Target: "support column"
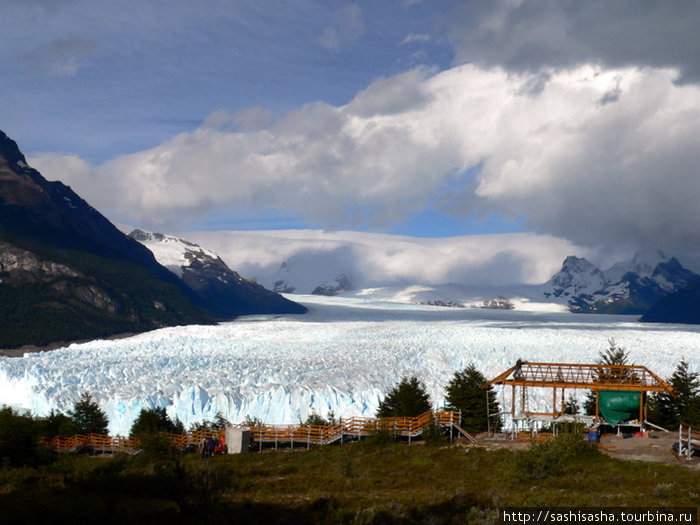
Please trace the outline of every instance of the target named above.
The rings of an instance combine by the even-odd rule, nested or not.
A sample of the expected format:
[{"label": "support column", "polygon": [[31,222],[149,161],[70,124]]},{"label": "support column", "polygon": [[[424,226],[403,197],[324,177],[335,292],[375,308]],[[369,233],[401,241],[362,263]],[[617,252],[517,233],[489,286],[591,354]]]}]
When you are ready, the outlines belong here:
[{"label": "support column", "polygon": [[566,388],[562,387],[561,396],[561,414],[564,414],[565,412],[566,407],[565,406],[565,389]]}]

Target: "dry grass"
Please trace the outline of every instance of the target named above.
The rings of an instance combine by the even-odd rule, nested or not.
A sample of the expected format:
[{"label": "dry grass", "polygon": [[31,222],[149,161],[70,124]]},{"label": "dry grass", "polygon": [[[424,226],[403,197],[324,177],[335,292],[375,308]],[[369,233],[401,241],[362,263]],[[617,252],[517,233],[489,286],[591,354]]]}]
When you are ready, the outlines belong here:
[{"label": "dry grass", "polygon": [[[144,457],[102,459],[98,458],[64,458],[58,463],[33,472],[5,469],[0,476],[0,507],[11,517],[26,523],[40,523],[48,516],[92,521],[194,523],[207,519],[220,523],[495,523],[499,506],[699,506],[700,472],[667,465],[617,460],[595,452],[571,453],[560,443],[551,449],[534,447],[521,452],[452,446],[440,447],[399,444],[374,444],[369,442],[307,450],[282,450],[213,458],[206,461],[194,455],[155,460]],[[555,468],[548,472],[545,464],[558,458]]]}]

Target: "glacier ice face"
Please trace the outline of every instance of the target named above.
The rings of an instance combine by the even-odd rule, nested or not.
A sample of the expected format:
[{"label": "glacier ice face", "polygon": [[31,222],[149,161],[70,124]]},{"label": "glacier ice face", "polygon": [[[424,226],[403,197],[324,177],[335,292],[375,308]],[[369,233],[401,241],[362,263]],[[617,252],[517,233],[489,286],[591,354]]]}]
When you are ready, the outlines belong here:
[{"label": "glacier ice face", "polygon": [[[187,426],[214,417],[219,412],[234,423],[253,416],[269,423],[297,423],[313,412],[326,416],[331,409],[337,416],[373,415],[382,397],[403,375],[415,375],[424,382],[434,404],[443,404],[444,387],[455,372],[473,362],[489,378],[509,368],[519,358],[532,361],[594,362],[611,338],[630,352],[631,362],[646,366],[662,377],[669,376],[682,356],[692,363],[700,362],[700,327],[645,325],[628,316],[443,308],[424,305],[403,305],[351,298],[295,295],[311,311],[305,316],[250,316],[216,326],[171,327],[119,340],[98,340],[43,353],[26,354],[23,358],[0,358],[0,403],[27,409],[42,417],[52,409],[67,411],[84,391],[90,392],[109,417],[111,433],[125,435],[141,408],[164,407],[172,418],[176,416]],[[531,410],[551,404],[551,393],[531,397]]]}]

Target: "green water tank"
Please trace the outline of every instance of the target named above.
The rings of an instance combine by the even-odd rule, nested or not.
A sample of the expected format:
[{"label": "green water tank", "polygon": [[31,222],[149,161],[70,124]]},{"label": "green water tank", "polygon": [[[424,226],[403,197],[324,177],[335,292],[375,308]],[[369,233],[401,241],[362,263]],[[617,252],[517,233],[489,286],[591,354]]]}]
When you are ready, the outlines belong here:
[{"label": "green water tank", "polygon": [[621,421],[631,419],[635,419],[639,414],[640,396],[642,392],[611,391],[601,390],[599,393],[599,408],[600,412],[609,425],[616,426]]}]

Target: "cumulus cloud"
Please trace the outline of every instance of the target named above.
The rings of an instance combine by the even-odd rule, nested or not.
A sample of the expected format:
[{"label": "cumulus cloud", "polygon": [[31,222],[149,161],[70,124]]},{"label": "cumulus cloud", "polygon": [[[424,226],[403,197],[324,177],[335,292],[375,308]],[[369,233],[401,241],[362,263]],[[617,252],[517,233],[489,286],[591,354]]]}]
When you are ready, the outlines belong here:
[{"label": "cumulus cloud", "polygon": [[534,71],[550,68],[569,68],[575,65],[596,64],[614,68],[631,66],[674,67],[679,71],[679,80],[700,82],[700,41],[697,37],[697,28],[700,21],[700,3],[680,0],[639,2],[634,0],[611,1],[605,0],[568,1],[552,0],[494,0],[490,1],[462,2],[449,19],[450,33],[455,42],[456,60],[488,66],[500,66],[512,71]]},{"label": "cumulus cloud", "polygon": [[205,125],[190,133],[184,133],[152,149],[114,159],[99,167],[100,181],[107,177],[119,191],[120,220],[158,229],[178,229],[190,218],[228,209],[275,209],[333,229],[367,227],[378,230],[404,220],[414,213],[433,206],[452,213],[495,212],[524,219],[527,228],[565,238],[578,244],[676,249],[700,241],[697,167],[700,163],[700,87],[675,83],[676,69],[632,68],[610,69],[588,66],[548,72],[545,81],[538,75],[465,65],[435,74],[420,69],[377,81],[343,107],[320,103],[307,105],[260,128],[244,131]]}]

